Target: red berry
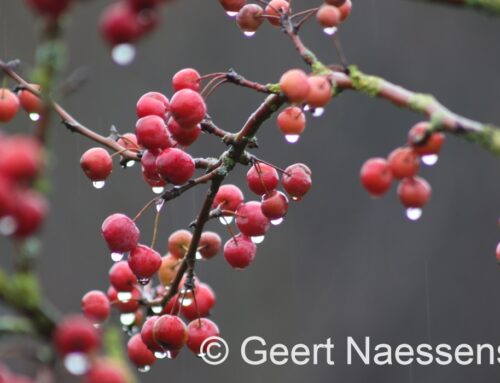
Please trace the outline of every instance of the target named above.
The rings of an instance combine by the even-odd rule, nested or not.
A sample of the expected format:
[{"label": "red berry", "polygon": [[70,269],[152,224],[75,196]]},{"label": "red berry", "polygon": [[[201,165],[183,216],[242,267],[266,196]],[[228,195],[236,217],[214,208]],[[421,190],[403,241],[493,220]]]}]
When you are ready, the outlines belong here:
[{"label": "red berry", "polygon": [[140,234],[139,230],[134,222],[128,217],[122,214],[117,213],[110,216],[104,221],[101,228],[103,237],[106,241],[109,248],[112,252],[121,253],[129,252],[130,251],[137,246],[139,240]]},{"label": "red berry", "polygon": [[421,122],[414,125],[409,132],[408,137],[408,142],[413,148],[416,153],[421,156],[429,155],[434,154],[439,154],[444,143],[445,137],[443,133],[439,132],[431,133],[429,137],[421,144],[415,144],[415,142],[421,142],[422,140],[430,129],[430,123],[426,122]]},{"label": "red berry", "polygon": [[83,296],[81,304],[83,313],[85,317],[94,322],[99,323],[103,322],[109,317],[110,313],[110,303],[107,296],[101,291],[93,290],[95,291],[90,291]]},{"label": "red berry", "polygon": [[263,214],[270,220],[276,220],[282,218],[286,215],[288,208],[288,199],[285,194],[279,191],[274,191],[268,195],[264,195],[262,198],[261,207]]},{"label": "red berry", "polygon": [[109,5],[103,12],[100,19],[100,30],[103,37],[110,45],[115,45],[132,42],[141,36],[143,32],[143,27],[140,22],[138,13],[124,1],[120,1]]},{"label": "red berry", "polygon": [[172,81],[174,92],[184,89],[190,89],[194,91],[199,92],[201,84],[200,74],[194,69],[190,68],[186,68],[181,70],[174,75]]},{"label": "red berry", "polygon": [[89,353],[97,349],[100,344],[100,337],[97,331],[94,327],[88,320],[81,316],[70,316],[63,319],[57,326],[54,333],[54,342],[57,350],[62,356],[72,353]]},{"label": "red berry", "polygon": [[170,119],[167,125],[167,127],[172,136],[177,142],[180,145],[185,147],[189,146],[195,142],[200,135],[202,131],[201,127],[199,124],[192,127],[188,127],[188,129],[178,124],[174,119]]},{"label": "red berry", "polygon": [[180,350],[186,342],[187,338],[187,329],[185,324],[179,317],[167,314],[158,318],[153,327],[154,340],[165,349],[171,351]]},{"label": "red berry", "polygon": [[144,323],[141,330],[140,334],[143,342],[151,351],[156,352],[163,352],[163,348],[158,344],[154,338],[153,331],[154,325],[160,316],[150,316]]},{"label": "red berry", "polygon": [[107,292],[107,296],[109,301],[122,313],[132,313],[138,310],[140,305],[139,300],[141,299],[142,295],[139,289],[135,286],[130,292],[132,297],[125,299],[118,299],[118,293],[114,287],[110,286]]},{"label": "red berry", "polygon": [[280,88],[290,102],[295,103],[300,103],[306,100],[308,96],[310,90],[310,86],[307,74],[303,71],[299,69],[292,69],[283,74],[280,80]]},{"label": "red berry", "polygon": [[113,166],[112,158],[109,153],[105,149],[101,148],[91,148],[85,152],[82,156],[80,160],[80,164],[82,169],[89,179],[95,182],[98,181],[105,181],[112,172]]},{"label": "red berry", "polygon": [[137,284],[137,278],[128,265],[127,261],[121,261],[116,263],[110,268],[109,273],[110,282],[113,287],[119,292],[125,292],[133,290]]},{"label": "red berry", "polygon": [[157,272],[160,267],[161,263],[161,255],[151,248],[144,245],[139,245],[130,252],[128,259],[129,267],[138,279],[139,283],[143,284],[147,284],[152,276]]},{"label": "red berry", "polygon": [[339,6],[339,10],[341,14],[341,21],[343,21],[351,14],[352,10],[352,1],[350,0],[346,0],[343,4]]},{"label": "red berry", "polygon": [[117,143],[123,147],[123,148],[130,149],[140,149],[140,147],[138,143],[136,135],[133,133],[125,133],[118,139]]},{"label": "red berry", "polygon": [[272,192],[278,186],[279,182],[279,176],[277,170],[273,167],[264,163],[258,162],[253,165],[247,173],[246,178],[248,187],[257,195],[263,195]]},{"label": "red berry", "polygon": [[[19,101],[22,108],[28,113],[34,113],[41,114],[44,110],[44,105],[42,101],[39,97],[28,90],[21,90],[18,94]],[[29,84],[34,88],[40,92],[40,86],[36,84]]]},{"label": "red berry", "polygon": [[192,234],[187,230],[178,230],[171,234],[168,240],[168,250],[171,255],[176,258],[180,259],[184,258],[189,247],[192,239]]},{"label": "red berry", "polygon": [[157,169],[156,163],[157,155],[153,151],[145,150],[141,158],[142,171],[144,176],[146,179],[160,181],[161,179]]},{"label": "red berry", "polygon": [[371,158],[363,164],[360,175],[362,184],[369,193],[373,196],[380,196],[389,190],[393,179],[393,176],[388,162],[382,158]]},{"label": "red berry", "polygon": [[53,17],[57,17],[63,13],[69,7],[72,2],[71,0],[27,0],[28,5],[32,8],[37,12],[41,14]]},{"label": "red berry", "polygon": [[144,343],[141,337],[141,334],[134,334],[130,339],[127,345],[128,356],[130,360],[136,367],[141,368],[145,367],[150,366],[155,363],[156,359],[153,353]]},{"label": "red berry", "polygon": [[2,140],[0,144],[0,174],[16,182],[31,181],[37,177],[43,165],[42,148],[39,142],[32,137],[21,135],[13,135]]},{"label": "red berry", "polygon": [[193,320],[198,318],[198,313],[200,317],[205,317],[209,315],[211,311],[215,304],[216,300],[215,294],[211,288],[207,284],[203,283],[198,283],[195,289],[195,293],[196,303],[194,299],[192,299],[189,305],[185,305],[181,306],[181,311],[184,317],[188,320]]},{"label": "red berry", "polygon": [[263,22],[264,21],[263,14],[264,16],[264,11],[262,7],[256,4],[247,4],[241,8],[236,16],[236,21],[240,29],[244,32],[250,35],[256,32]]},{"label": "red berry", "polygon": [[237,211],[236,224],[239,230],[245,235],[250,237],[263,236],[267,231],[269,229],[270,223],[266,216],[262,213],[261,204],[260,202],[250,201],[239,206]]},{"label": "red berry", "polygon": [[222,241],[220,237],[216,232],[206,231],[202,233],[199,243],[199,251],[201,255],[202,255],[204,259],[209,259],[214,257],[220,251],[221,247]]},{"label": "red berry", "polygon": [[40,229],[48,214],[48,204],[44,196],[32,190],[26,190],[19,193],[16,197],[16,205],[12,215],[16,224],[15,231],[13,235],[18,238],[25,238],[32,235]]},{"label": "red berry", "polygon": [[299,135],[305,130],[306,124],[306,119],[305,115],[300,108],[291,106],[285,109],[278,115],[277,122],[279,128],[283,134],[288,135]]},{"label": "red berry", "polygon": [[[189,323],[188,328],[188,336],[187,345],[190,350],[197,355],[201,353],[206,351],[208,346],[209,346],[210,342],[205,342],[207,338],[214,337],[218,337],[220,334],[219,330],[216,324],[212,321],[206,318],[201,318],[200,320],[196,319]],[[200,350],[202,345],[204,346],[204,350]]]},{"label": "red berry", "polygon": [[8,122],[15,117],[19,109],[19,104],[20,106],[19,100],[15,93],[12,92],[8,89],[4,88],[0,88],[0,122]]},{"label": "red berry", "polygon": [[311,177],[312,173],[310,168],[303,164],[299,163],[291,165],[285,169],[285,172],[282,177],[282,184],[284,188],[293,200],[298,201],[302,199],[305,194],[309,191],[312,185],[312,181]]},{"label": "red berry", "polygon": [[290,9],[290,3],[286,0],[271,0],[265,9],[266,16],[272,16],[268,17],[268,21],[275,26],[280,26],[281,22],[280,18],[282,14],[288,13]]},{"label": "red berry", "polygon": [[244,201],[244,196],[241,190],[236,186],[231,184],[221,185],[215,197],[214,202],[212,207],[215,208],[219,207],[223,210],[226,210],[234,213],[242,202]]},{"label": "red berry", "polygon": [[148,92],[142,96],[138,101],[136,107],[136,113],[139,118],[152,115],[164,118],[170,107],[169,101],[167,97],[161,93],[157,92]]},{"label": "red berry", "polygon": [[256,245],[252,242],[251,238],[245,236],[241,234],[239,234],[227,241],[224,247],[224,256],[227,262],[234,268],[239,269],[243,269],[249,266],[254,259],[256,255]]},{"label": "red berry", "polygon": [[176,185],[180,185],[185,183],[191,179],[195,171],[195,163],[191,156],[182,150],[175,148],[164,149],[164,151],[158,155],[156,162],[158,172],[164,179]]},{"label": "red berry", "polygon": [[89,371],[85,377],[84,383],[126,383],[127,379],[121,369],[112,365],[107,362],[101,361],[103,362],[94,363]]},{"label": "red berry", "polygon": [[167,286],[171,284],[175,278],[180,264],[179,258],[174,257],[172,254],[168,254],[162,258],[162,263],[158,272],[158,277],[163,286]]},{"label": "red berry", "polygon": [[397,192],[401,202],[405,207],[410,208],[420,208],[426,205],[430,199],[432,191],[431,187],[425,179],[418,177],[413,177],[411,178],[406,178],[401,181],[398,187]]},{"label": "red berry", "polygon": [[236,12],[240,11],[240,9],[244,7],[246,3],[246,0],[219,0],[219,1],[226,12]]},{"label": "red berry", "polygon": [[341,21],[341,13],[339,9],[335,6],[325,4],[321,6],[316,15],[317,20],[322,27],[327,28],[337,27]]},{"label": "red berry", "polygon": [[394,178],[399,179],[415,176],[419,169],[420,163],[419,158],[415,152],[412,148],[404,147],[395,149],[389,156],[388,159],[388,163],[394,177]]},{"label": "red berry", "polygon": [[306,103],[313,108],[320,108],[325,106],[331,99],[333,95],[332,90],[331,82],[327,78],[323,76],[312,76],[308,78],[309,88],[309,92],[306,99]]},{"label": "red berry", "polygon": [[161,149],[170,148],[172,145],[165,122],[161,117],[150,115],[139,119],[136,124],[136,131],[135,131],[137,138],[139,144],[145,148],[153,152]]},{"label": "red berry", "polygon": [[192,127],[200,123],[203,119],[207,111],[206,108],[205,102],[199,93],[190,89],[181,89],[174,94],[171,100],[171,113],[175,120],[183,127]]}]

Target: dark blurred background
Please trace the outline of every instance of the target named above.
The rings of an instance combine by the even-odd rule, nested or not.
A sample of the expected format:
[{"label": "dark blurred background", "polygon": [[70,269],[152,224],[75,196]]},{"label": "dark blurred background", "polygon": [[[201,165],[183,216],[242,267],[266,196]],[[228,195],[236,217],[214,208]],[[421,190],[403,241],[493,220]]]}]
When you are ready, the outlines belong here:
[{"label": "dark blurred background", "polygon": [[[499,160],[478,147],[450,136],[437,166],[422,171],[433,187],[433,198],[420,221],[409,222],[393,190],[381,200],[373,200],[361,189],[358,177],[360,166],[369,156],[384,156],[405,141],[407,129],[421,117],[381,101],[348,91],[331,103],[322,119],[309,118],[308,129],[297,145],[286,145],[273,120],[261,130],[259,156],[284,167],[295,162],[306,162],[313,170],[314,188],[303,202],[294,204],[284,224],[272,229],[261,246],[255,263],[243,273],[232,270],[221,257],[198,265],[198,274],[215,289],[218,298],[213,317],[234,351],[222,367],[209,367],[185,350],[175,362],[159,361],[149,374],[139,376],[142,382],[174,381],[309,382],[341,381],[348,382],[496,382],[500,377],[500,367],[480,366],[379,367],[345,366],[345,338],[371,336],[373,342],[402,343],[500,343],[500,274],[493,254],[500,235],[496,222],[500,211]],[[74,9],[67,29],[70,54],[68,73],[82,65],[90,69],[90,80],[82,89],[62,102],[80,121],[104,135],[113,123],[122,132],[134,130],[136,99],[146,91],[155,90],[170,93],[170,77],[181,67],[196,67],[202,74],[234,68],[249,78],[262,82],[275,82],[286,69],[303,65],[288,40],[277,30],[265,25],[253,39],[245,38],[215,1],[181,0],[167,7],[160,30],[139,45],[137,61],[126,67],[115,66],[97,32],[98,15],[108,1],[83,2]],[[354,0],[354,12],[339,33],[349,62],[415,90],[432,93],[453,110],[475,119],[500,123],[500,54],[498,50],[500,19],[478,13],[404,0]],[[50,177],[53,185],[51,218],[45,227],[39,271],[45,293],[63,312],[78,312],[81,296],[90,289],[107,289],[107,273],[111,263],[105,243],[100,236],[100,225],[108,214],[119,211],[133,216],[153,195],[143,182],[138,166],[125,171],[117,167],[104,190],[95,190],[79,168],[79,156],[93,143],[53,123]],[[262,335],[270,344],[280,342],[287,344],[324,342],[330,336],[337,344],[337,366],[246,366],[237,352],[242,340],[251,335]],[[38,25],[21,0],[0,0],[0,50],[4,59],[21,58],[27,71],[32,63]],[[263,96],[227,85],[209,99],[209,111],[218,125],[227,130],[237,131]],[[164,251],[169,232],[187,226],[197,213],[206,189],[202,186],[165,207],[158,250]],[[303,30],[304,41],[326,62],[339,62],[332,43],[314,22]],[[195,156],[219,154],[225,148],[213,137],[202,137],[191,151]],[[150,238],[153,216],[153,211],[139,220],[144,238]],[[238,168],[227,181],[242,185],[244,169]],[[6,129],[10,131],[30,127],[24,116]],[[1,241],[2,264],[10,262],[9,245]],[[310,1],[294,0],[296,9],[311,6]],[[209,225],[227,238],[226,231],[215,221]]]}]

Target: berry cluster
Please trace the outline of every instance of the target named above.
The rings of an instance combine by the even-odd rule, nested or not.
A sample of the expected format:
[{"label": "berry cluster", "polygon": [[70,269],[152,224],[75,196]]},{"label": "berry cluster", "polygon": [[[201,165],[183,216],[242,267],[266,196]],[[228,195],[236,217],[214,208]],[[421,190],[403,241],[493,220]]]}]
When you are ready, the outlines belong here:
[{"label": "berry cluster", "polygon": [[429,122],[420,122],[412,127],[408,135],[408,142],[406,146],[395,149],[387,158],[371,158],[364,163],[360,173],[361,181],[366,190],[374,197],[380,197],[390,189],[393,180],[399,181],[397,193],[401,203],[406,209],[407,217],[412,220],[418,220],[422,213],[422,208],[429,202],[432,190],[427,181],[417,175],[421,161],[428,165],[435,164],[444,142],[444,134],[439,132],[433,132]]}]

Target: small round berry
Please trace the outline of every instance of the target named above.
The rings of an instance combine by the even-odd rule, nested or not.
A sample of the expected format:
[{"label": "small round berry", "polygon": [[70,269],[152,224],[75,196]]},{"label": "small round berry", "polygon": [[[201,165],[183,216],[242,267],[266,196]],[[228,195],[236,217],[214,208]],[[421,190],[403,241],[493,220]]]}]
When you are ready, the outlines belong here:
[{"label": "small round berry", "polygon": [[130,251],[137,246],[139,240],[140,234],[139,230],[134,222],[128,217],[123,214],[116,213],[109,216],[103,223],[101,229],[103,238],[105,239],[109,248],[112,252],[121,253],[129,252]]},{"label": "small round berry", "polygon": [[63,319],[57,326],[54,333],[54,342],[57,350],[62,356],[72,353],[89,353],[97,349],[100,344],[100,337],[97,331],[94,327],[88,320],[81,316],[70,316]]},{"label": "small round berry", "polygon": [[288,199],[285,194],[279,191],[274,191],[268,195],[263,195],[261,205],[262,213],[270,220],[276,220],[284,217],[288,210]]},{"label": "small round berry", "polygon": [[43,15],[49,16],[55,18],[61,15],[69,7],[72,2],[71,0],[27,0],[28,5],[37,12]]},{"label": "small round berry", "polygon": [[418,171],[420,166],[420,162],[419,158],[415,152],[412,148],[404,147],[395,149],[393,152],[391,152],[388,158],[388,163],[394,178],[399,179],[408,177],[412,177],[416,175]]},{"label": "small round berry", "polygon": [[250,201],[239,206],[237,211],[236,224],[239,230],[245,235],[251,237],[264,236],[270,226],[270,223],[268,219],[262,212],[261,203],[256,201]]},{"label": "small round berry", "polygon": [[343,4],[339,6],[339,10],[341,14],[341,21],[343,21],[349,17],[352,11],[352,1],[350,0],[346,0]]},{"label": "small round berry", "polygon": [[116,263],[110,268],[109,273],[109,277],[111,285],[119,292],[128,292],[133,290],[136,286],[138,282],[137,278],[130,268],[127,261],[121,261]]},{"label": "small round berry", "polygon": [[183,89],[190,89],[194,91],[199,92],[201,84],[201,80],[200,75],[195,69],[190,68],[186,68],[181,70],[174,75],[172,81],[172,85],[175,93],[176,92]]},{"label": "small round berry", "polygon": [[284,188],[291,198],[295,201],[301,200],[304,196],[310,189],[312,185],[312,178],[311,180],[312,173],[310,169],[305,164],[297,163],[290,166],[286,168],[281,181]]},{"label": "small round berry", "polygon": [[225,245],[223,254],[226,260],[231,267],[238,269],[243,269],[249,266],[255,258],[257,249],[255,244],[252,242],[251,238],[245,236],[241,234],[239,234],[234,237],[228,240]]},{"label": "small round berry", "polygon": [[[39,97],[28,90],[22,90],[18,92],[18,96],[21,107],[28,113],[34,113],[41,114],[44,110],[44,105],[42,101]],[[40,91],[41,87],[36,84],[30,84],[32,88],[36,89],[36,90]]]},{"label": "small round berry", "polygon": [[313,108],[320,108],[326,106],[332,97],[332,86],[330,81],[326,77],[322,76],[310,76],[308,79],[309,87],[310,89],[306,99],[306,103]]},{"label": "small round berry", "polygon": [[198,313],[200,317],[205,317],[209,315],[216,302],[216,298],[215,294],[208,284],[202,283],[198,283],[195,289],[195,293],[196,303],[195,299],[191,299],[190,305],[181,305],[181,312],[187,320],[193,320],[198,318]]},{"label": "small round berry", "polygon": [[279,176],[277,170],[273,167],[264,163],[258,162],[248,170],[246,177],[247,184],[251,191],[260,196],[272,192],[278,186],[279,182]]},{"label": "small round berry", "polygon": [[135,366],[139,368],[143,368],[147,366],[150,366],[155,363],[156,359],[153,353],[144,343],[141,337],[141,334],[134,334],[130,339],[127,345],[128,356],[130,360]]},{"label": "small round berry", "polygon": [[[430,130],[430,123],[425,121],[414,125],[409,132],[408,137],[408,142],[413,148],[416,153],[421,156],[429,155],[434,154],[439,154],[444,143],[445,137],[443,133],[439,132],[434,132],[430,134],[427,138],[425,137]],[[416,142],[421,142],[421,144],[416,144]]]},{"label": "small round berry", "polygon": [[139,245],[130,252],[128,259],[129,267],[138,279],[141,284],[145,284],[149,282],[150,278],[157,272],[161,265],[161,255],[150,247],[143,245]]},{"label": "small round berry", "polygon": [[143,32],[137,12],[125,2],[120,1],[109,5],[103,12],[100,19],[100,31],[103,38],[112,46],[124,43],[130,43],[138,39]]},{"label": "small round berry", "polygon": [[[197,319],[189,323],[188,328],[188,335],[187,346],[191,351],[197,355],[205,351],[208,346],[209,348],[210,342],[205,342],[209,337],[216,337],[220,335],[219,329],[216,324],[212,321],[206,318],[200,318],[199,320]],[[205,350],[201,350],[201,346],[202,346],[205,341],[204,346]]]},{"label": "small round berry", "polygon": [[412,177],[410,178],[406,178],[401,181],[398,187],[397,192],[401,202],[405,207],[410,208],[420,208],[426,205],[430,199],[432,191],[431,187],[425,179],[418,177]]},{"label": "small round berry", "polygon": [[256,4],[247,4],[241,8],[236,16],[236,21],[240,29],[245,33],[250,35],[256,32],[262,24],[264,20],[263,15],[264,15],[264,11],[262,7]]},{"label": "small round berry", "polygon": [[84,382],[87,383],[126,383],[127,379],[121,369],[117,366],[110,365],[107,361],[101,361],[97,363],[94,363],[88,373],[86,374]]},{"label": "small round berry", "polygon": [[180,185],[185,183],[191,179],[195,171],[195,164],[193,158],[187,153],[180,149],[174,148],[164,149],[164,151],[158,155],[156,162],[158,172],[163,179],[176,185]]},{"label": "small round berry", "polygon": [[185,324],[178,316],[168,315],[163,315],[157,319],[153,327],[153,332],[155,341],[166,350],[180,350],[185,344],[187,340],[187,329]]},{"label": "small round berry", "polygon": [[163,118],[153,115],[146,116],[139,119],[136,124],[136,131],[135,131],[137,138],[139,144],[145,148],[153,152],[161,149],[170,148],[172,144]]},{"label": "small round berry", "polygon": [[182,229],[183,230],[178,230],[171,234],[168,240],[168,248],[169,254],[178,259],[182,259],[186,254],[189,248],[192,238],[192,234],[190,231]]},{"label": "small round berry", "polygon": [[281,132],[285,135],[300,135],[305,130],[306,124],[306,119],[305,115],[300,108],[292,106],[283,110],[278,116],[277,120],[277,124]]},{"label": "small round berry", "polygon": [[192,127],[188,127],[188,129],[178,124],[174,119],[170,119],[167,125],[168,130],[172,136],[177,142],[180,145],[185,147],[189,146],[195,142],[200,135],[202,131],[201,127],[199,124]]},{"label": "small round berry", "polygon": [[118,139],[117,143],[126,149],[140,149],[140,147],[138,143],[136,135],[133,133],[125,133]]},{"label": "small round berry", "polygon": [[145,150],[141,158],[142,171],[145,178],[152,180],[160,181],[161,178],[158,172],[156,164],[157,156],[156,152]]},{"label": "small round berry", "polygon": [[299,69],[292,69],[283,74],[280,79],[280,88],[290,102],[295,103],[300,103],[306,100],[308,96],[310,90],[310,86],[307,74],[303,71]]},{"label": "small round berry", "polygon": [[174,257],[172,254],[168,254],[162,258],[162,262],[159,270],[158,271],[158,277],[163,286],[168,286],[172,283],[176,276],[178,269],[180,265],[179,258]]},{"label": "small round berry", "polygon": [[16,182],[31,181],[35,179],[40,172],[44,162],[42,154],[42,148],[39,142],[35,139],[31,137],[22,135],[12,135],[2,140],[0,151],[0,174]]},{"label": "small round berry", "polygon": [[371,158],[364,163],[360,173],[361,181],[366,190],[373,196],[380,196],[387,192],[391,185],[393,178],[390,166],[386,160],[382,158]]},{"label": "small round berry", "polygon": [[107,295],[100,291],[94,290],[90,291],[83,296],[81,303],[82,311],[85,317],[92,321],[96,323],[101,323],[107,320],[110,314],[110,304]]},{"label": "small round berry", "polygon": [[26,238],[32,235],[39,230],[46,218],[49,210],[47,201],[45,197],[39,193],[31,190],[24,190],[16,195],[16,205],[12,214],[16,225],[13,235],[18,238]]},{"label": "small round berry", "polygon": [[212,207],[216,208],[220,207],[220,209],[230,212],[234,213],[242,202],[244,201],[244,196],[241,190],[236,186],[232,184],[221,185],[215,197],[214,202]]},{"label": "small round berry", "polygon": [[246,0],[219,0],[220,3],[226,12],[230,12],[232,13],[241,11],[239,10],[244,7],[246,3]]},{"label": "small round berry", "polygon": [[339,9],[335,6],[324,4],[319,9],[316,15],[317,20],[323,28],[329,28],[336,27],[340,24],[341,20],[341,14]]},{"label": "small round berry", "polygon": [[286,0],[271,0],[265,9],[265,15],[268,16],[267,18],[270,23],[275,26],[279,26],[281,23],[281,15],[289,13],[290,9],[290,3]]},{"label": "small round berry", "polygon": [[139,309],[140,305],[140,300],[142,296],[141,291],[137,287],[133,287],[133,288],[130,292],[130,297],[119,299],[118,293],[114,287],[110,286],[107,292],[107,296],[109,301],[114,306],[122,313],[134,313]]},{"label": "small round berry", "polygon": [[174,94],[171,100],[171,113],[174,118],[181,126],[188,127],[192,127],[200,123],[205,116],[207,111],[205,102],[199,93],[190,89],[181,89]]},{"label": "small round berry", "polygon": [[144,323],[141,330],[140,334],[143,342],[148,348],[150,350],[154,352],[163,352],[163,348],[158,344],[154,338],[153,331],[154,325],[159,318],[159,316],[150,316]]},{"label": "small round berry", "polygon": [[8,89],[4,88],[0,88],[0,122],[8,122],[14,118],[17,113],[19,109],[20,104],[17,95]]},{"label": "small round berry", "polygon": [[153,115],[159,117],[164,118],[170,107],[169,101],[167,97],[161,93],[157,92],[148,92],[142,96],[138,101],[136,107],[136,115],[140,118]]},{"label": "small round berry", "polygon": [[222,245],[222,241],[220,237],[216,232],[206,231],[202,233],[199,243],[199,251],[204,259],[210,259],[217,255],[220,250]]},{"label": "small round berry", "polygon": [[112,159],[110,155],[105,149],[101,148],[91,148],[85,152],[82,156],[80,160],[80,164],[82,169],[86,175],[90,180],[95,182],[100,181],[105,181],[109,176],[112,173],[113,165]]}]

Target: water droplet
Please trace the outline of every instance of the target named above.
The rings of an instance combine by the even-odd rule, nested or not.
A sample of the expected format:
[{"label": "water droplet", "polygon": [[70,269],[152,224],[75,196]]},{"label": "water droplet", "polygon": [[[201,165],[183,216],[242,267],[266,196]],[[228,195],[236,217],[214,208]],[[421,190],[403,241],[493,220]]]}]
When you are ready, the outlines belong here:
[{"label": "water droplet", "polygon": [[150,371],[151,369],[151,367],[147,365],[145,366],[144,366],[138,369],[138,371],[142,373],[146,373]]},{"label": "water droplet", "polygon": [[117,262],[121,261],[124,257],[124,254],[122,253],[114,252],[112,253],[111,254],[111,258],[113,262]]},{"label": "water droplet", "polygon": [[165,201],[163,198],[160,198],[156,200],[155,204],[157,212],[160,212],[162,209],[164,205]]},{"label": "water droplet", "polygon": [[305,105],[303,109],[305,111],[303,112],[307,112],[312,109],[311,108],[309,105]]},{"label": "water droplet", "polygon": [[0,235],[9,236],[13,234],[16,230],[17,226],[17,223],[13,216],[6,216],[2,218],[0,218]]},{"label": "water droplet", "polygon": [[135,313],[124,313],[120,315],[120,323],[125,326],[130,326],[135,322],[136,318],[136,317]]},{"label": "water droplet", "polygon": [[284,220],[284,218],[279,218],[275,220],[271,220],[271,224],[277,226],[281,224]]},{"label": "water droplet", "polygon": [[324,108],[318,107],[319,108],[315,108],[312,113],[313,117],[320,117],[324,114],[325,110]]},{"label": "water droplet", "polygon": [[425,155],[421,158],[423,163],[428,166],[432,166],[436,164],[437,163],[439,158],[438,155],[434,154],[428,154],[430,155]]},{"label": "water droplet", "polygon": [[337,32],[338,28],[334,26],[335,27],[328,27],[323,29],[323,32],[328,35],[332,36],[333,35]]},{"label": "water droplet", "polygon": [[105,181],[95,181],[92,183],[94,188],[99,189],[105,188],[104,187],[106,183]]},{"label": "water droplet", "polygon": [[127,168],[130,168],[134,166],[136,162],[132,160],[131,160],[127,162],[126,165]]},{"label": "water droplet", "polygon": [[136,48],[131,44],[124,43],[126,44],[121,44],[114,46],[111,53],[113,61],[117,64],[123,66],[131,64],[135,58],[136,54]]},{"label": "water droplet", "polygon": [[416,221],[422,217],[423,212],[421,208],[409,208],[406,210],[406,214],[407,218],[413,221]]},{"label": "water droplet", "polygon": [[249,37],[253,37],[256,33],[255,31],[245,31],[243,32],[245,36]]},{"label": "water droplet", "polygon": [[256,237],[251,237],[253,243],[258,244],[262,243],[264,241],[265,237],[266,236],[254,236]]},{"label": "water droplet", "polygon": [[154,354],[157,359],[163,359],[167,357],[167,352],[155,352]]},{"label": "water droplet", "polygon": [[222,225],[228,225],[232,223],[234,219],[234,217],[232,216],[222,216],[224,217],[219,217],[219,220]]},{"label": "water droplet", "polygon": [[101,328],[101,323],[93,323],[94,328],[99,329]]},{"label": "water droplet", "polygon": [[171,359],[173,359],[173,356],[171,352],[167,350],[165,354],[166,354],[166,358]]},{"label": "water droplet", "polygon": [[151,309],[154,314],[159,314],[163,311],[163,307],[160,305],[158,306],[151,306]]},{"label": "water droplet", "polygon": [[298,202],[301,201],[302,198],[295,196],[293,196],[291,197],[292,201]]},{"label": "water droplet", "polygon": [[133,296],[131,292],[118,292],[117,295],[118,300],[121,302],[125,303],[131,300]]},{"label": "water droplet", "polygon": [[202,254],[198,251],[196,253],[196,260],[200,260],[204,258],[203,257]]},{"label": "water droplet", "polygon": [[233,17],[235,17],[238,13],[239,12],[230,11],[226,11],[226,15],[232,18]]},{"label": "water droplet", "polygon": [[288,143],[297,143],[300,137],[300,135],[296,134],[289,134],[284,136],[286,137],[285,138]]},{"label": "water droplet", "polygon": [[143,286],[147,285],[150,281],[150,279],[148,278],[139,278],[138,280],[139,284],[141,284]]},{"label": "water droplet", "polygon": [[152,187],[152,189],[153,193],[158,194],[159,194],[163,193],[165,188],[161,186],[156,186],[158,187]]},{"label": "water droplet", "polygon": [[183,298],[182,302],[182,306],[186,307],[192,305],[190,304],[194,301],[193,300],[191,297],[187,296]]},{"label": "water droplet", "polygon": [[71,374],[80,376],[85,374],[89,370],[90,364],[88,359],[86,355],[82,353],[69,353],[64,359],[64,366]]},{"label": "water droplet", "polygon": [[34,122],[36,122],[40,119],[40,115],[37,113],[30,113],[29,116],[30,120]]}]

